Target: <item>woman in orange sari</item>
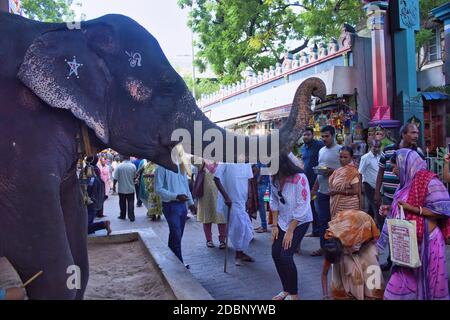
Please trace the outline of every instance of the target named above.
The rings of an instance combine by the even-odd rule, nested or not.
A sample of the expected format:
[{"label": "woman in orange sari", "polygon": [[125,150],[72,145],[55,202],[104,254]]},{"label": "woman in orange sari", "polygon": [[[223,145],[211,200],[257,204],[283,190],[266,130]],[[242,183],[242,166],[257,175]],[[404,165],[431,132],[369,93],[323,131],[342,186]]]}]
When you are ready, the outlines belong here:
[{"label": "woman in orange sari", "polygon": [[329,179],[330,209],[331,215],[331,219],[339,212],[343,210],[352,210],[350,209],[359,210],[360,208],[360,194],[361,190],[360,175],[357,166],[352,162],[353,152],[352,148],[345,146],[340,150],[340,159],[341,167],[335,170]]},{"label": "woman in orange sari", "polygon": [[[337,213],[334,219],[329,222],[329,227],[326,232],[324,248],[325,256],[322,274],[322,286],[324,299],[345,300],[350,299],[365,300],[382,299],[385,285],[381,270],[378,261],[378,251],[376,246],[376,242],[380,234],[373,219],[369,215],[362,211],[356,210],[345,210]],[[332,268],[331,291],[331,295],[328,294],[328,274],[330,267]]]}]

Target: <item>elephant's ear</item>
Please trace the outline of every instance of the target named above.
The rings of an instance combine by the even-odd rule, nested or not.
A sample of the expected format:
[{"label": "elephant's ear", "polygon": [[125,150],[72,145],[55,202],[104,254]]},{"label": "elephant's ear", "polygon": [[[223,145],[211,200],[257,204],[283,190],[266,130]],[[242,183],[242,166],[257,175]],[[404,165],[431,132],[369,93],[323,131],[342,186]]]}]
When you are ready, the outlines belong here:
[{"label": "elephant's ear", "polygon": [[108,36],[107,32],[101,35],[101,30],[72,30],[66,29],[45,33],[34,41],[27,51],[18,74],[19,79],[37,95],[51,107],[66,109],[70,110],[75,117],[84,121],[95,133],[98,138],[106,144],[109,139],[109,132],[107,120],[108,114],[108,92],[112,78],[104,61],[95,51],[92,44],[92,38],[97,39]]}]

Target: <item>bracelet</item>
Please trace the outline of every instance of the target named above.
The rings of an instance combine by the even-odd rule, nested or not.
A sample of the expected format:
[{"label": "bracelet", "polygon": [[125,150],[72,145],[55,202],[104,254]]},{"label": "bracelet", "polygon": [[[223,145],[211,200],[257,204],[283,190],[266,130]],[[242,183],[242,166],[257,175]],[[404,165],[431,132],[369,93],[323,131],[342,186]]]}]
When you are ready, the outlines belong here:
[{"label": "bracelet", "polygon": [[419,215],[422,216],[423,214],[423,209],[420,205],[419,207]]}]

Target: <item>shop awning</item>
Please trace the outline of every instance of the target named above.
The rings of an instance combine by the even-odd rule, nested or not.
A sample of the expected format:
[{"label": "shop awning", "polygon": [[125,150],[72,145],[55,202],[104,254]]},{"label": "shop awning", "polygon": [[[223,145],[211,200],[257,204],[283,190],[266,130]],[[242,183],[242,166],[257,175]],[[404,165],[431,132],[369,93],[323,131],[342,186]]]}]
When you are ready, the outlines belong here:
[{"label": "shop awning", "polygon": [[254,115],[248,115],[243,117],[232,119],[231,119],[224,121],[216,122],[217,125],[223,128],[232,126],[240,123],[247,122],[247,124],[251,120],[255,121],[256,117],[256,114],[252,114]]},{"label": "shop awning", "polygon": [[449,98],[449,96],[447,94],[439,92],[422,92],[422,96],[425,100],[429,101],[430,100],[448,100]]}]

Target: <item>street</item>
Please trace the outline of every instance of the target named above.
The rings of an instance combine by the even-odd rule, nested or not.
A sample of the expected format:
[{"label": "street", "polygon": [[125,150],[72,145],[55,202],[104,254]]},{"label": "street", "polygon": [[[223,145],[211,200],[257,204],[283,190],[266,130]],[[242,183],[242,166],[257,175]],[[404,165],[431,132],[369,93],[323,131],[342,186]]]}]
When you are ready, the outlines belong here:
[{"label": "street", "polygon": [[[261,234],[255,233],[255,237],[251,244],[248,252],[256,261],[238,267],[234,265],[234,250],[230,249],[228,253],[228,264],[227,273],[223,273],[224,263],[224,250],[219,250],[217,237],[218,233],[217,227],[213,225],[213,239],[217,248],[207,248],[202,226],[193,216],[187,221],[182,244],[184,262],[190,265],[190,271],[195,277],[215,299],[228,300],[265,300],[270,299],[282,289],[271,255],[270,233]],[[315,300],[322,299],[322,292],[320,280],[323,258],[308,256],[311,252],[319,247],[319,238],[304,237],[301,248],[301,255],[296,254],[294,258],[298,271],[299,299]],[[168,227],[164,217],[159,221],[154,222],[147,219],[145,207],[135,208],[136,222],[118,220],[119,213],[118,196],[110,196],[106,202],[104,212],[111,221],[113,232],[120,230],[151,228],[165,244],[168,239]],[[105,231],[99,231],[96,235],[104,235]],[[259,226],[257,222],[253,221],[254,228]]]}]

